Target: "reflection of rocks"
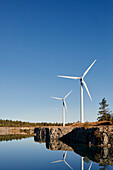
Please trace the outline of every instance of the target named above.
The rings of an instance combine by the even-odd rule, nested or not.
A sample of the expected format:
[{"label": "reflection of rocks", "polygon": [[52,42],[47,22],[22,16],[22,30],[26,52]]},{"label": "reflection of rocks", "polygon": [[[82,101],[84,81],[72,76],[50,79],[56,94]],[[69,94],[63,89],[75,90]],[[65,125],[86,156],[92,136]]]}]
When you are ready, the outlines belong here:
[{"label": "reflection of rocks", "polygon": [[51,140],[48,142],[46,142],[46,148],[52,150],[60,150],[69,151],[73,151],[73,149],[72,148],[61,141],[57,140]]},{"label": "reflection of rocks", "polygon": [[[34,137],[34,140],[38,142],[44,142],[46,141],[46,148],[50,149],[51,150],[60,150],[69,151],[73,151],[83,157],[86,157],[94,162],[96,162],[100,164],[101,165],[113,165],[113,149],[112,147],[110,148],[103,146],[105,147],[99,147],[93,146],[89,147],[89,145],[81,144],[75,143],[72,137],[75,135],[70,136],[70,138],[65,138],[64,142],[57,140],[51,140],[53,139],[48,140],[48,138],[46,139],[46,137],[47,131],[45,131],[44,129],[39,131],[38,130],[39,136],[38,135]],[[109,138],[109,136],[106,136],[106,133],[102,133],[104,138],[104,141],[102,138],[104,145],[107,140],[112,140],[111,135],[110,138],[110,139]],[[86,133],[85,135],[85,130],[81,131],[81,132],[79,139],[84,131],[84,136],[88,134]],[[96,137],[100,137],[100,131],[97,131]],[[53,134],[53,129],[51,129],[51,133]],[[90,139],[92,138],[92,134],[89,138]],[[90,133],[91,132],[93,131],[89,129]],[[93,135],[95,133],[95,129],[94,131]],[[54,133],[56,133],[55,130]],[[82,140],[84,138],[83,136]]]},{"label": "reflection of rocks", "polygon": [[113,148],[103,147],[98,147],[94,146],[90,147],[88,145],[80,144],[76,144],[71,141],[69,142],[64,142],[67,144],[71,147],[73,148],[74,152],[82,156],[82,157],[86,157],[93,161],[98,163],[102,165],[102,164],[105,165],[113,165]]},{"label": "reflection of rocks", "polygon": [[36,135],[35,137],[34,135],[34,141],[37,142],[42,143],[46,143],[46,138],[44,136],[44,138],[40,136]]},{"label": "reflection of rocks", "polygon": [[95,158],[97,160],[99,164],[109,165],[113,165],[113,148],[111,148],[103,147],[98,155],[96,153]]}]

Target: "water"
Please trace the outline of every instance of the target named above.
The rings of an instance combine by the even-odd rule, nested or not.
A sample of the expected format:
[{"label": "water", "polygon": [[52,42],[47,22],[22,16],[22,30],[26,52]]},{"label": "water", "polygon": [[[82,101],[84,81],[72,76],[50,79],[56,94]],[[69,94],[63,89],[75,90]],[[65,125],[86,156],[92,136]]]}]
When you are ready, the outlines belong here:
[{"label": "water", "polygon": [[[57,141],[53,141],[45,143],[41,143],[37,142],[37,138],[32,137],[19,139],[20,137],[16,136],[16,137],[7,136],[7,141],[4,140],[6,140],[4,136],[0,137],[0,169],[3,170],[62,170],[60,169],[68,170],[72,168],[72,169],[77,170],[97,170],[104,169],[104,167],[106,167],[105,169],[111,169],[113,170],[113,166],[109,165],[107,164],[111,164],[113,165],[113,163],[111,163],[112,159],[112,154],[111,150],[104,148],[104,150],[94,148],[90,148],[84,145],[80,145],[70,144],[70,146],[61,142]],[[55,162],[53,161],[57,161],[60,160],[59,162]],[[105,165],[103,167],[103,161]],[[107,153],[109,153],[110,151],[111,155]]]}]

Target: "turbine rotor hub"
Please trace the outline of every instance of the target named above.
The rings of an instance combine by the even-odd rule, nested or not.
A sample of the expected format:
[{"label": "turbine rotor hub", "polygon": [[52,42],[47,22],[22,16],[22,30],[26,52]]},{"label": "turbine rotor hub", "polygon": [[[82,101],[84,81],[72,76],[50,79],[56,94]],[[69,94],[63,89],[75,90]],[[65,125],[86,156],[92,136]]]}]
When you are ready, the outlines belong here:
[{"label": "turbine rotor hub", "polygon": [[81,76],[80,81],[83,82],[83,77],[82,78]]}]

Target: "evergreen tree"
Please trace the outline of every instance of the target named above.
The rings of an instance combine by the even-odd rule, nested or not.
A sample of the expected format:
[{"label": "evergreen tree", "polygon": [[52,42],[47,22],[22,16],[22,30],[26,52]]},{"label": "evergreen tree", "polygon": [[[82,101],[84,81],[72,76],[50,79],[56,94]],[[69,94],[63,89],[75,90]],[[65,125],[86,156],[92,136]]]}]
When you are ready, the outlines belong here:
[{"label": "evergreen tree", "polygon": [[107,99],[106,101],[104,97],[102,100],[103,101],[99,103],[100,105],[98,113],[99,117],[96,119],[99,121],[105,121],[105,120],[109,121],[111,117],[111,113],[110,115],[111,111],[109,111],[109,107],[108,109],[109,104],[107,104]]}]

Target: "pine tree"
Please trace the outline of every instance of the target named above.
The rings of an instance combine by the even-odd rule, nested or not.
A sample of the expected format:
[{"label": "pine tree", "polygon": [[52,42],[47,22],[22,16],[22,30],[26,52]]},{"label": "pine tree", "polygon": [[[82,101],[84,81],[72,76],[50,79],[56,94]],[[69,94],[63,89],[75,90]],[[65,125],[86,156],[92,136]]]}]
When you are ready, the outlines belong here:
[{"label": "pine tree", "polygon": [[103,98],[101,103],[99,103],[100,105],[98,113],[99,117],[96,119],[99,121],[105,121],[105,120],[109,121],[111,117],[111,113],[110,115],[111,111],[109,111],[109,107],[108,109],[109,104],[107,104],[107,100],[104,99],[106,98]]}]

